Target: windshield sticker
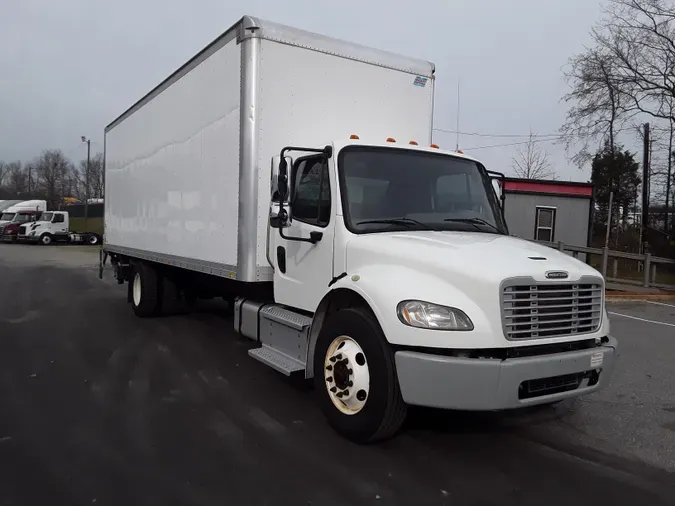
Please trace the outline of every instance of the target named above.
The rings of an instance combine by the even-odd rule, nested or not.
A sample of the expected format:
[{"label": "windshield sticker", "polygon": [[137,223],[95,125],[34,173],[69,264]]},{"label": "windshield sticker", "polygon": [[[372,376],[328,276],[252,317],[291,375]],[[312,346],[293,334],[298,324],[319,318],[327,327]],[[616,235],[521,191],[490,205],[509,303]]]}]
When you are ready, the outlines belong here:
[{"label": "windshield sticker", "polygon": [[425,87],[428,80],[428,77],[416,76],[414,81],[414,85],[416,86]]}]

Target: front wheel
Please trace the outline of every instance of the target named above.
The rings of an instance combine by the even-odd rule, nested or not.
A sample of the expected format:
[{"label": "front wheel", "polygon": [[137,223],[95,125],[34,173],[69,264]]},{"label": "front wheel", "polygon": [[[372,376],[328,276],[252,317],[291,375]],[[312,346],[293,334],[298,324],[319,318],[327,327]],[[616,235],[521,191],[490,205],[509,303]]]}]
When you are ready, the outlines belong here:
[{"label": "front wheel", "polygon": [[49,234],[43,234],[40,238],[40,244],[45,245],[45,246],[50,245],[53,241],[53,239],[51,235]]},{"label": "front wheel", "polygon": [[314,358],[314,380],[323,411],[330,425],[341,434],[351,440],[360,443],[368,443],[386,439],[394,435],[405,420],[407,407],[402,398],[396,373],[393,353],[378,323],[370,311],[360,308],[349,308],[334,313],[328,318],[317,342]]}]

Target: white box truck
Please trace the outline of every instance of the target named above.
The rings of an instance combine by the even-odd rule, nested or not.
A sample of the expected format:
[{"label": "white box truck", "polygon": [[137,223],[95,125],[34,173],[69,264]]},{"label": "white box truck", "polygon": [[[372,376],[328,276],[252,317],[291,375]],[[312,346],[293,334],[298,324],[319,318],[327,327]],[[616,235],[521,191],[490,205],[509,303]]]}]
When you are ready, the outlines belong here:
[{"label": "white box truck", "polygon": [[380,440],[395,434],[411,405],[463,410],[502,410],[555,402],[595,391],[609,383],[618,343],[610,336],[604,301],[604,280],[595,269],[554,249],[509,236],[490,173],[478,160],[431,145],[434,80],[434,65],[249,17],[243,18],[105,128],[105,232],[101,268],[109,257],[118,283],[128,282],[127,299],[137,316],[146,317],[183,311],[197,297],[223,297],[233,302],[235,330],[253,341],[249,355],[281,372],[313,379],[327,421],[341,434],[359,443]]}]

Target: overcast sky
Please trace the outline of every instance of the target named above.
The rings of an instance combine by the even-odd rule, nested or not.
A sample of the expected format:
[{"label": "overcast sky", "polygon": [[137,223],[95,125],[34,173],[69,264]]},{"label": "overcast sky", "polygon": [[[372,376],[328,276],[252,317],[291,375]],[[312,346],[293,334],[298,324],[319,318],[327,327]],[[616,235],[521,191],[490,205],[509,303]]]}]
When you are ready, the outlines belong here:
[{"label": "overcast sky", "polygon": [[[566,90],[561,70],[568,58],[588,42],[590,25],[600,16],[600,0],[315,0],[311,1],[275,0],[168,0],[0,0],[0,160],[29,160],[44,148],[59,148],[74,161],[87,155],[79,136],[92,138],[92,151],[103,149],[103,127],[238,19],[246,14],[435,62],[437,71],[435,128],[455,130],[457,81],[460,77],[460,131],[491,134],[527,134],[530,128],[540,134],[556,133],[563,120],[566,108],[559,100]],[[484,161],[490,169],[511,173],[510,162],[517,146],[470,149],[523,140],[519,138],[461,136],[460,148]],[[585,180],[589,173],[570,166],[561,147],[549,142],[540,144],[551,152],[554,167],[561,179]],[[433,139],[444,147],[455,148],[455,135],[436,132]]]}]

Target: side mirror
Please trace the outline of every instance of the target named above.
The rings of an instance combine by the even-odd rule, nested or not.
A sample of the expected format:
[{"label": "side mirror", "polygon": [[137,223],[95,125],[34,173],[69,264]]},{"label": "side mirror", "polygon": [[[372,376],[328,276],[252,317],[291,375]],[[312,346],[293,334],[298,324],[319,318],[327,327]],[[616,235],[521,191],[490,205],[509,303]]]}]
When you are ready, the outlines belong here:
[{"label": "side mirror", "polygon": [[282,209],[280,203],[273,202],[270,209],[270,214],[269,218],[270,222],[270,227],[278,229],[282,228],[286,228],[290,226],[290,222],[288,209],[286,204]]},{"label": "side mirror", "polygon": [[506,193],[505,194],[506,177],[503,173],[487,170],[487,173],[491,180],[492,186],[495,193],[499,201],[502,208],[504,208]]},{"label": "side mirror", "polygon": [[282,161],[281,156],[277,155],[272,158],[271,171],[271,198],[272,202],[288,202],[289,191],[288,186],[288,168],[292,163],[292,159],[289,157],[285,157]]}]

